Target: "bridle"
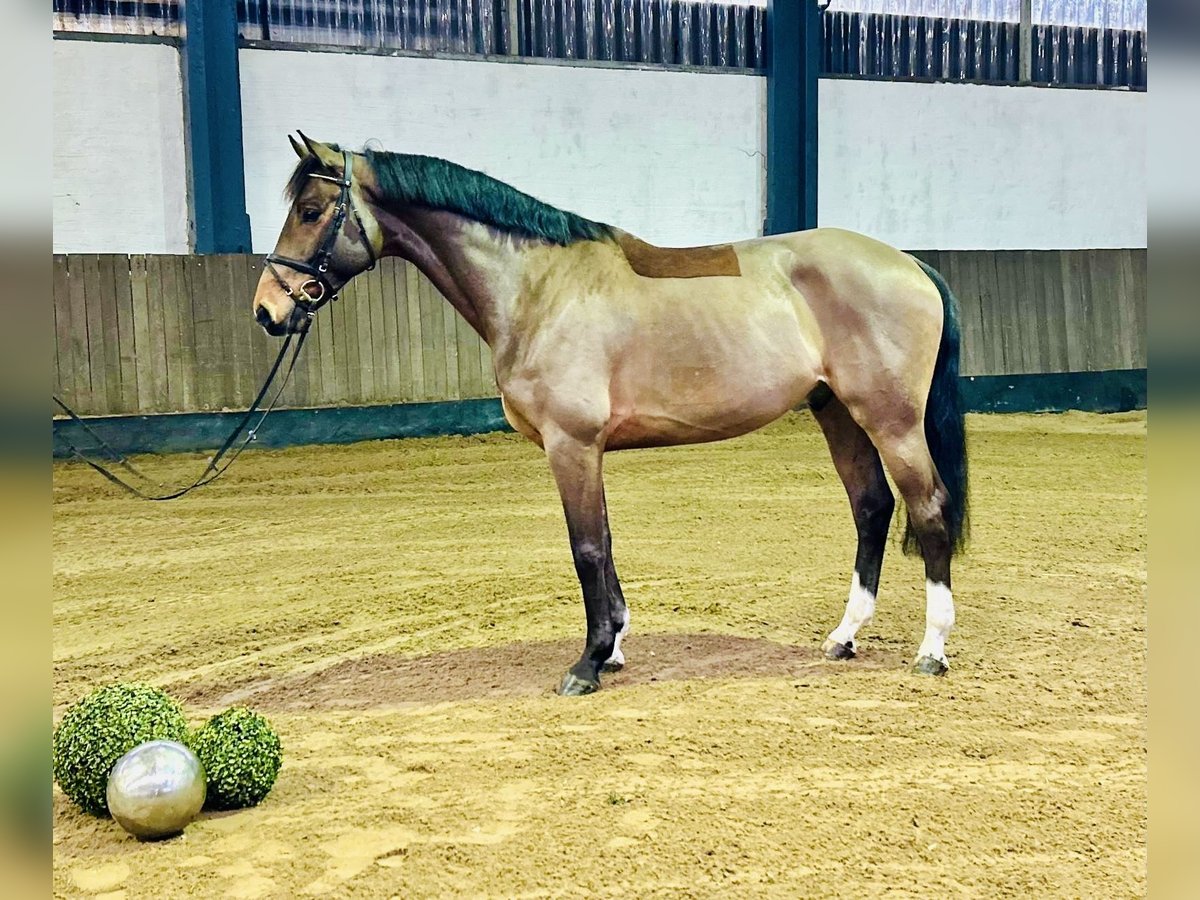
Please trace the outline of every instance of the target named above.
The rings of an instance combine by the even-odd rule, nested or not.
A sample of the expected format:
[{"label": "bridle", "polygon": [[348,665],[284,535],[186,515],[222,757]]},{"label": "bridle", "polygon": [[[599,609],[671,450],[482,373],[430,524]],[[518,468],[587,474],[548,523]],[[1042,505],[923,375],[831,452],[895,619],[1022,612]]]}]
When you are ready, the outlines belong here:
[{"label": "bridle", "polygon": [[[342,178],[312,172],[309,177],[330,181],[341,186],[335,211],[316,252],[308,261],[297,260],[271,253],[266,256],[265,264],[283,291],[312,319],[316,311],[328,302],[337,299],[337,290],[327,276],[333,257],[335,244],[344,225],[348,212],[353,215],[359,230],[360,239],[367,251],[370,261],[365,270],[375,269],[377,255],[364,226],[363,219],[353,202],[351,193],[353,173],[351,154],[343,150],[344,168]],[[296,291],[291,288],[275,268],[276,264],[310,276]]]}]

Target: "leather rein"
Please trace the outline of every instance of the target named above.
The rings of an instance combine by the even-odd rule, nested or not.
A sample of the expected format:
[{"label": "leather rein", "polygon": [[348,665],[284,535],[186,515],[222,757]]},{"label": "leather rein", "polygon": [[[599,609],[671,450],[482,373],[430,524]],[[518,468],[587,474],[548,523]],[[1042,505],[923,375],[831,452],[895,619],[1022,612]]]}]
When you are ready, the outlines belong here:
[{"label": "leather rein", "polygon": [[[256,439],[258,430],[279,400],[289,380],[308,332],[304,331],[288,333],[264,383],[250,406],[195,481],[179,489],[162,491],[142,488],[117,474],[108,466],[90,457],[65,438],[62,439],[71,454],[110,481],[142,499],[157,501],[176,499],[217,479],[228,469],[246,447]],[[348,214],[353,215],[370,260],[367,270],[375,268],[377,256],[368,236],[360,213],[353,203],[351,192],[353,175],[351,153],[343,151],[344,169],[342,178],[315,173],[308,176],[334,182],[340,186],[335,212],[316,252],[308,261],[296,260],[273,253],[266,256],[264,263],[280,287],[311,320],[319,308],[337,297],[337,290],[328,277],[336,243]],[[96,443],[94,451],[106,457],[106,462],[119,467],[149,485],[155,484],[151,478],[139,470],[123,455],[114,449],[81,417],[56,395],[52,395],[53,400],[74,424]],[[239,444],[238,438],[259,409],[282,366],[294,338],[296,342],[282,380],[269,403]],[[296,291],[291,288],[276,269],[276,264],[309,276]]]}]

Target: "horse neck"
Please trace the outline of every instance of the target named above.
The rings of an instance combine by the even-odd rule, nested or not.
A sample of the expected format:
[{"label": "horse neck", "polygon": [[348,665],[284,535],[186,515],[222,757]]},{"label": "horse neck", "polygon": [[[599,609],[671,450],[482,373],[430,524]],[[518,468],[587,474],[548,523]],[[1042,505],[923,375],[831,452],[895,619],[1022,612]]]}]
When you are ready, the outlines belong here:
[{"label": "horse neck", "polygon": [[384,233],[384,255],[401,256],[416,265],[485,341],[492,345],[508,333],[517,297],[526,267],[526,254],[522,242],[468,218],[447,211],[408,207],[402,210],[378,211],[377,216]]}]

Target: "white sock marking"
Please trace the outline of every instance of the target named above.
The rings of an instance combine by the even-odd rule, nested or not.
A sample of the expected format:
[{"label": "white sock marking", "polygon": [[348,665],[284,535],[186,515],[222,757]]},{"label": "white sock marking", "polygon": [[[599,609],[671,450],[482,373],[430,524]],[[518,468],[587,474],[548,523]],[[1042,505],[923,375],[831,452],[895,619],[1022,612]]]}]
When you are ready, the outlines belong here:
[{"label": "white sock marking", "polygon": [[861,585],[859,573],[855,570],[845,611],[841,623],[829,634],[829,639],[853,649],[855,637],[859,629],[871,622],[875,608],[876,597]]},{"label": "white sock marking", "polygon": [[607,662],[619,665],[624,665],[625,661],[620,645],[623,638],[629,630],[630,624],[630,614],[627,606],[624,611],[624,619],[622,627],[615,637],[614,648]]},{"label": "white sock marking", "polygon": [[945,643],[955,623],[955,610],[951,590],[944,584],[926,581],[927,598],[927,611],[925,635],[917,655],[917,660],[927,656],[948,665],[945,653]]}]

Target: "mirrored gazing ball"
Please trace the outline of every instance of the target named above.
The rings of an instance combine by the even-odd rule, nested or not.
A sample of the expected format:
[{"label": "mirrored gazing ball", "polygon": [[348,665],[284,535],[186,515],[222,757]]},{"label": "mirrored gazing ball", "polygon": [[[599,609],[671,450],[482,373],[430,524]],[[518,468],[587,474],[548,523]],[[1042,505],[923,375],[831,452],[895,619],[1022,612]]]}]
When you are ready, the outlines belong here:
[{"label": "mirrored gazing ball", "polygon": [[206,776],[201,762],[189,748],[175,741],[157,740],[141,744],[128,752],[118,760],[109,774],[106,797],[111,816],[128,832],[141,840],[167,837],[181,832],[202,809],[206,795]]}]

